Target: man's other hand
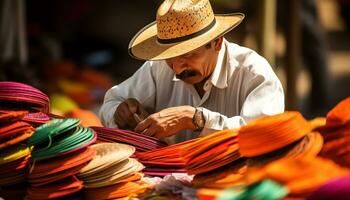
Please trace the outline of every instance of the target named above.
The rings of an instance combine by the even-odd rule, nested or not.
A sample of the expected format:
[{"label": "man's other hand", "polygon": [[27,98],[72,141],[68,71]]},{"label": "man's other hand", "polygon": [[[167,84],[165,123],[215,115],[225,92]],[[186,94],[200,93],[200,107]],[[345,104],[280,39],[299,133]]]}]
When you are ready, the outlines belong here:
[{"label": "man's other hand", "polygon": [[187,129],[194,130],[197,128],[193,123],[192,119],[195,112],[195,108],[191,106],[179,106],[177,107],[173,107],[165,109],[151,115],[141,122],[136,126],[135,131],[136,132],[151,136],[158,138],[163,138],[171,136],[175,134],[180,131]]},{"label": "man's other hand", "polygon": [[[140,118],[142,120],[146,118],[147,118],[148,114],[143,107],[138,101],[138,100],[131,98],[130,98],[125,101],[119,104],[114,115],[114,119],[119,128],[124,129],[128,129],[132,130],[137,126],[138,122],[136,118]],[[134,117],[136,113],[137,117]]]}]

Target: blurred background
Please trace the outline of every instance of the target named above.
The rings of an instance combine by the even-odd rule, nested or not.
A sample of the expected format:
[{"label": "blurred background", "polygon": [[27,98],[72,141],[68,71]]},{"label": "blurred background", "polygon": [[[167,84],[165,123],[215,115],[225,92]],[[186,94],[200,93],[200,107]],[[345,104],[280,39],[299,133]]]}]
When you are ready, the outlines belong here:
[{"label": "blurred background", "polygon": [[[155,14],[161,0],[131,0],[127,1],[113,0],[98,1],[94,0],[0,0],[0,81],[17,81],[30,84],[42,90],[50,96],[53,114],[75,116],[71,111],[76,108],[97,113],[107,89],[131,76],[143,63],[130,57],[127,50],[129,41],[141,28],[155,20]],[[210,0],[215,13],[243,12],[247,16],[241,25],[225,36],[230,41],[251,48],[266,57],[282,82],[286,95],[287,110],[300,110],[307,119],[324,115],[339,101],[350,95],[350,0],[295,0],[291,1],[275,0]]]}]

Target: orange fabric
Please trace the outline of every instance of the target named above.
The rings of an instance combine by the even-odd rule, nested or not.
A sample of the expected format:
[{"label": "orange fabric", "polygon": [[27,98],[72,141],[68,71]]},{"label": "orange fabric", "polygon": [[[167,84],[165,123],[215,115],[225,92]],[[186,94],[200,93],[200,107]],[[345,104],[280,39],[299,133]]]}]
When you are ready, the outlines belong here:
[{"label": "orange fabric", "polygon": [[300,139],[304,136],[311,131],[311,126],[309,122],[304,119],[302,115],[298,112],[291,111],[280,114],[272,116],[268,116],[262,117],[249,123],[245,126],[240,128],[238,138],[239,136],[239,150],[242,155],[248,157],[253,157],[265,154],[281,148],[286,146]]}]

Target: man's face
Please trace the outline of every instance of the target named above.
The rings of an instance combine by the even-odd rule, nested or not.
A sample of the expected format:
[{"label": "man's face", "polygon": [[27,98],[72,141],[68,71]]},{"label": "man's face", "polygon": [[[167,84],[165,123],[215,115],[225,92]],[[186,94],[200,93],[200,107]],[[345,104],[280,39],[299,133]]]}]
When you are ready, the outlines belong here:
[{"label": "man's face", "polygon": [[217,40],[213,41],[208,44],[190,52],[180,56],[172,58],[166,60],[167,63],[172,69],[176,75],[177,78],[180,79],[189,84],[195,84],[199,83],[211,75],[215,68],[219,51],[221,47],[222,37]]}]

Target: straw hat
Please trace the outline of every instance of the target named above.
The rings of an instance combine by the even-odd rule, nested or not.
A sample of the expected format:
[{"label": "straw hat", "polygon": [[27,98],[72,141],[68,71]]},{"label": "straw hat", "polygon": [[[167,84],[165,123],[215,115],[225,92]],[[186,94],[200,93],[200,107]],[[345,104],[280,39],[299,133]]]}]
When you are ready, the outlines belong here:
[{"label": "straw hat", "polygon": [[209,0],[198,0],[194,1],[190,0],[165,0],[158,9],[156,17],[156,21],[148,25],[139,31],[134,37],[129,44],[129,52],[132,57],[143,60],[162,60],[178,56],[189,52],[196,49],[221,36],[233,29],[243,20],[244,14],[238,13],[214,15]]}]

